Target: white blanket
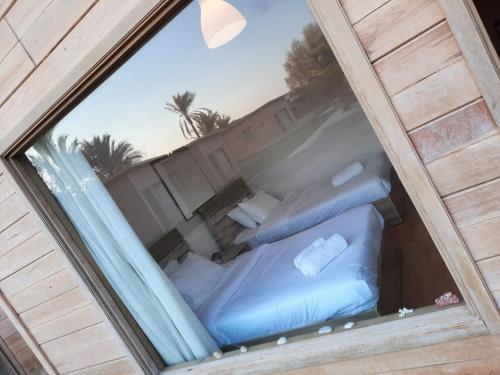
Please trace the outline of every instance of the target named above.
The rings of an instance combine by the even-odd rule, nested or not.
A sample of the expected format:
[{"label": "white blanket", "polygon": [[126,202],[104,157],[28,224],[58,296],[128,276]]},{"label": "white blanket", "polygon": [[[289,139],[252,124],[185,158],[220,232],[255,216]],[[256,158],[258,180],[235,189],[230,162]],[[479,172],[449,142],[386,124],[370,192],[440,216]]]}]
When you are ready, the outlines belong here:
[{"label": "white blanket", "polygon": [[[194,311],[214,338],[222,345],[229,345],[266,336],[320,322],[332,318],[357,314],[375,307],[378,300],[377,271],[383,219],[373,206],[366,205],[348,211],[305,231],[277,242],[263,245],[239,257],[229,266],[224,275],[204,304]],[[334,233],[339,233],[345,238],[349,246],[337,259],[326,266],[319,274],[312,278],[306,277],[295,268],[293,261],[297,254],[316,239],[329,237]]]},{"label": "white blanket", "polygon": [[365,163],[364,172],[342,185],[334,188],[329,180],[312,185],[301,191],[289,194],[271,213],[262,225],[258,227],[254,238],[247,241],[253,246],[259,244],[268,243],[282,239],[304,230],[336,216],[352,208],[377,201],[387,197],[391,189],[390,178],[391,165],[385,154],[373,157]]}]

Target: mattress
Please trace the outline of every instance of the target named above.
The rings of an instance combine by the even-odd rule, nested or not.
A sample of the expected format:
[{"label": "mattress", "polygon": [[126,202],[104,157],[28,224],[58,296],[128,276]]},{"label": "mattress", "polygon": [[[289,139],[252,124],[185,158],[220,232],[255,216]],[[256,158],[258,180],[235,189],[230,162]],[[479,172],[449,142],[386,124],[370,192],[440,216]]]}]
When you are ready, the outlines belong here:
[{"label": "mattress", "polygon": [[363,172],[342,186],[334,187],[329,180],[314,184],[298,192],[290,193],[259,227],[252,238],[245,232],[235,240],[240,242],[243,237],[252,247],[260,244],[273,242],[297,233],[338,215],[352,208],[365,204],[371,203],[387,197],[391,189],[390,178],[391,164],[385,155],[380,155],[365,162]]},{"label": "mattress", "polygon": [[[378,300],[378,289],[377,285],[378,265],[383,219],[372,205],[365,205],[348,211],[307,230],[277,242],[262,245],[255,249],[238,257],[227,269],[225,273],[212,292],[195,312],[210,333],[220,345],[230,345],[279,333],[334,318],[354,315],[374,308]],[[306,277],[293,265],[293,260],[299,252],[319,237],[329,237],[334,233],[340,233],[350,245],[347,250],[314,277]]]}]

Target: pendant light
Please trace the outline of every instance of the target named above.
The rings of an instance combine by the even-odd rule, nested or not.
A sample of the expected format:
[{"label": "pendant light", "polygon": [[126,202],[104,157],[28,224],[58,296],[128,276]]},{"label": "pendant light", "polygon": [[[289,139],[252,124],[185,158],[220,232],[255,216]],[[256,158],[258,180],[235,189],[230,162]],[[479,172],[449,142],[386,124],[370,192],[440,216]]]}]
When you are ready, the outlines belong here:
[{"label": "pendant light", "polygon": [[201,29],[206,45],[211,49],[219,47],[227,43],[237,36],[245,27],[247,22],[237,9],[223,0],[199,0],[201,11]]}]

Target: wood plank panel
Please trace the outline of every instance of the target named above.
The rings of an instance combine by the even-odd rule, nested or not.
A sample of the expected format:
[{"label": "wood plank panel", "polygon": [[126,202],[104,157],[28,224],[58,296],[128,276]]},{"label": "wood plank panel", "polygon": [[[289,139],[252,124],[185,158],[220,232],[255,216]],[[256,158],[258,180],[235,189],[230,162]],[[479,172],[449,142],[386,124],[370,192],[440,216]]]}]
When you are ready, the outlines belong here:
[{"label": "wood plank panel", "polygon": [[500,256],[495,256],[497,257],[490,258],[476,262],[482,274],[491,291],[500,291]]},{"label": "wood plank panel", "polygon": [[389,373],[392,375],[423,375],[446,374],[463,374],[486,375],[491,375],[498,374],[497,369],[500,369],[500,356],[495,356],[495,357],[476,360],[465,361],[461,361],[429,367],[409,369]]},{"label": "wood plank panel", "polygon": [[121,358],[125,355],[111,338],[108,331],[103,322],[99,324],[63,337],[45,344],[41,346],[57,369],[61,373],[65,373],[78,370],[98,364],[104,363]]},{"label": "wood plank panel", "polygon": [[46,302],[68,291],[77,287],[77,283],[73,275],[68,270],[64,270],[53,275],[10,297],[9,301],[13,307],[19,314],[42,303]]},{"label": "wood plank panel", "polygon": [[473,144],[471,144],[459,150],[427,164],[427,169],[433,180],[440,195],[444,196],[479,184],[496,178],[500,176],[500,133]]},{"label": "wood plank panel", "polygon": [[500,216],[500,179],[495,180],[461,192],[445,197],[443,200],[458,228],[462,228],[471,225],[483,222]]},{"label": "wood plank panel", "polygon": [[16,0],[0,0],[0,18],[4,15],[15,1]]},{"label": "wood plank panel", "polygon": [[435,25],[445,18],[436,0],[392,0],[387,3],[356,24],[354,28],[362,45],[371,61],[375,60],[402,45],[421,33]]},{"label": "wood plank panel", "polygon": [[356,23],[383,5],[391,0],[341,0],[340,2],[349,19],[352,25]]},{"label": "wood plank panel", "polygon": [[15,35],[5,20],[0,20],[0,62],[6,57],[11,50],[17,43],[17,39]]},{"label": "wood plank panel", "polygon": [[30,213],[0,233],[0,255],[5,254],[26,241],[36,234],[40,232],[42,228],[39,220],[34,214]]},{"label": "wood plank panel", "polygon": [[453,362],[471,360],[481,360],[497,356],[500,356],[500,336],[484,336],[480,337],[472,338],[407,350],[367,357],[362,360],[353,360],[330,363],[308,368],[294,370],[286,372],[287,375],[346,374],[385,374],[395,371],[413,368],[420,368],[430,366],[436,366]]},{"label": "wood plank panel", "polygon": [[44,344],[51,341],[102,322],[101,316],[94,305],[87,305],[82,308],[73,311],[67,314],[31,329],[31,332],[36,341],[40,344]]},{"label": "wood plank panel", "polygon": [[475,261],[495,256],[500,254],[500,216],[486,221],[463,228],[460,230],[461,234],[469,249]]},{"label": "wood plank panel", "polygon": [[124,358],[116,360],[98,365],[99,366],[94,366],[72,373],[72,375],[93,375],[97,374],[102,375],[133,375],[137,374],[137,373],[128,360]]},{"label": "wood plank panel", "polygon": [[40,15],[53,0],[39,0],[35,1],[29,0],[17,0],[6,15],[5,17],[16,34],[18,38],[22,38],[26,32],[33,24]]},{"label": "wood plank panel", "polygon": [[38,64],[67,33],[88,10],[94,4],[96,0],[53,0],[43,11],[31,26],[25,33],[21,41],[34,61]]},{"label": "wood plank panel", "polygon": [[52,239],[44,232],[40,232],[29,239],[0,257],[0,263],[3,265],[0,268],[0,280],[2,280],[34,262],[55,249]]},{"label": "wood plank panel", "polygon": [[60,254],[55,251],[53,251],[46,255],[5,279],[0,282],[0,288],[5,296],[11,296],[53,275],[65,268],[65,264]]},{"label": "wood plank panel", "polygon": [[17,354],[16,357],[18,361],[27,374],[32,375],[43,375],[47,374],[38,360],[31,350],[29,348]]},{"label": "wood plank panel", "polygon": [[7,318],[6,318],[0,321],[0,338],[5,339],[10,336],[16,332],[16,330],[14,326],[11,321]]},{"label": "wood plank panel", "polygon": [[411,130],[458,108],[481,97],[481,95],[473,78],[464,60],[460,59],[458,62],[442,69],[393,96],[391,99],[401,119],[406,130]]},{"label": "wood plank panel", "polygon": [[0,232],[4,230],[20,219],[28,214],[30,210],[29,206],[28,206],[24,197],[17,193],[15,193],[7,199],[0,203]]},{"label": "wood plank panel", "polygon": [[[64,39],[50,55],[34,72],[20,89],[5,103],[0,108],[0,141],[11,130],[23,121],[24,126],[28,127],[69,88],[88,70],[117,42],[156,4],[159,0],[110,0],[98,2],[91,10]],[[60,87],[62,82],[66,82],[61,93],[53,91]],[[106,47],[99,46],[101,42],[105,43]]]},{"label": "wood plank panel", "polygon": [[15,331],[15,332],[4,340],[9,349],[14,355],[18,353],[27,349],[28,347],[26,343],[22,337],[19,333],[19,332]]},{"label": "wood plank panel", "polygon": [[30,73],[34,66],[33,62],[31,60],[20,43],[17,43],[10,51],[6,57],[0,62],[0,103],[4,101],[11,93],[26,77]]},{"label": "wood plank panel", "polygon": [[373,66],[378,76],[387,92],[390,96],[394,95],[406,88],[442,69],[457,62],[461,59],[461,53],[448,25],[445,22],[435,27],[374,64]]},{"label": "wood plank panel", "polygon": [[27,327],[32,329],[43,324],[63,316],[71,312],[88,305],[90,301],[81,287],[77,287],[50,300],[20,314],[20,318]]},{"label": "wood plank panel", "polygon": [[459,149],[472,142],[488,136],[498,131],[489,111],[482,99],[457,110],[441,118],[415,130],[409,133],[410,138],[423,162],[428,163]]}]

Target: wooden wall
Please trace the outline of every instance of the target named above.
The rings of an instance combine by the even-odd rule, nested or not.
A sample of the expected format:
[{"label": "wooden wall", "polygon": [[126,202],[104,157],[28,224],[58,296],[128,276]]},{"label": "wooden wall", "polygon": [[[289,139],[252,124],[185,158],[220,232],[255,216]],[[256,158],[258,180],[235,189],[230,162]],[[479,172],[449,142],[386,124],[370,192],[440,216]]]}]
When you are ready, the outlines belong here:
[{"label": "wooden wall", "polygon": [[344,9],[372,65],[394,106],[413,144],[433,181],[437,190],[467,245],[490,290],[500,306],[500,216],[500,138],[499,129],[492,117],[437,1],[433,0],[341,0]]},{"label": "wooden wall", "polygon": [[[0,349],[11,363],[14,368],[23,371],[28,375],[45,375],[47,374],[43,367],[36,357],[33,352],[8,318],[3,310],[0,309]],[[3,374],[0,366],[0,374]]]},{"label": "wooden wall", "polygon": [[[500,164],[499,131],[490,114],[436,0],[340,0],[373,66],[398,112],[409,135],[492,292],[500,303]],[[136,372],[126,350],[100,309],[5,169],[0,167],[0,290],[4,300],[17,317],[22,334],[49,372],[82,374],[131,374]],[[0,0],[0,144],[12,141],[12,131],[29,126],[87,71],[160,0]],[[457,343],[467,355],[470,347],[498,346],[498,339],[492,337]],[[407,363],[406,369],[423,366],[420,362],[410,360],[416,356],[415,351],[399,353],[396,363]],[[458,363],[462,358],[442,356],[450,363]],[[453,349],[453,344],[436,348],[443,353]],[[490,352],[492,361],[498,361],[498,353]],[[395,362],[395,357],[388,356],[384,363]]]}]

